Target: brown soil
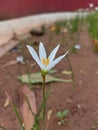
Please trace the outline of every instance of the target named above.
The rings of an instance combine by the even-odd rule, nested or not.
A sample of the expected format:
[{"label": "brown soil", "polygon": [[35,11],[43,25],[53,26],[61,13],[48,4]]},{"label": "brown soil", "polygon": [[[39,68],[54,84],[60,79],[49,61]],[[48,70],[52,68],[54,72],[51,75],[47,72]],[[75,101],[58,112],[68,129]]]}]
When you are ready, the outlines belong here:
[{"label": "brown soil", "polygon": [[[52,114],[49,121],[48,120],[48,125],[47,130],[97,130],[98,128],[98,102],[97,104],[98,96],[98,74],[97,76],[96,72],[98,69],[98,56],[93,50],[93,46],[91,41],[86,30],[83,27],[79,36],[77,32],[74,36],[69,37],[69,35],[67,34],[59,33],[61,34],[56,34],[48,31],[42,36],[33,36],[33,38],[27,40],[23,45],[22,43],[23,49],[22,53],[18,50],[20,49],[15,48],[4,55],[0,60],[0,124],[1,124],[10,130],[20,130],[20,125],[12,108],[12,105],[10,104],[6,107],[4,107],[5,102],[7,98],[7,95],[9,95],[12,101],[19,107],[20,103],[19,94],[20,89],[25,86],[24,85],[24,84],[20,82],[17,78],[18,75],[25,73],[27,73],[27,69],[31,73],[39,71],[39,67],[35,64],[28,51],[26,47],[25,48],[25,43],[29,43],[30,44],[36,42],[36,44],[33,44],[36,49],[38,49],[38,44],[41,40],[44,43],[47,50],[49,53],[58,43],[62,43],[59,50],[58,55],[64,54],[68,48],[70,51],[71,44],[73,44],[77,40],[73,40],[73,39],[77,39],[78,35],[79,37],[78,45],[79,43],[81,45],[81,49],[76,52],[75,54],[71,53],[70,52],[68,56],[69,58],[73,69],[74,75],[74,82],[70,83],[56,82],[47,84],[45,88],[51,88],[52,92],[52,93],[47,102],[47,106],[46,111],[52,110]],[[65,75],[61,73],[63,70],[70,70],[70,66],[67,58],[65,58],[54,68],[58,71],[52,75],[62,78],[70,79],[71,77]],[[56,116],[56,112],[66,110],[64,109],[69,109],[69,113],[66,118],[66,124],[58,125],[59,120]],[[40,104],[42,95],[41,90],[40,84],[36,84],[38,85],[33,85],[37,103],[38,107]],[[11,61],[15,61],[17,56],[21,54],[25,55],[26,63],[27,64],[19,64],[17,63],[9,65],[5,65]],[[34,64],[33,68],[30,64]],[[75,88],[73,87],[73,83],[75,84]],[[64,38],[65,35],[65,40]]]}]

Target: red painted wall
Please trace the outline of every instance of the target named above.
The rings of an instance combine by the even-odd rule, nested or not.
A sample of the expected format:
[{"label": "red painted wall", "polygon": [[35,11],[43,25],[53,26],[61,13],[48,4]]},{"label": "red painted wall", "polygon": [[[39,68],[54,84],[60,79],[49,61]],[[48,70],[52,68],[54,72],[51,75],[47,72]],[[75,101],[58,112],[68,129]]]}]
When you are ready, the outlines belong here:
[{"label": "red painted wall", "polygon": [[11,18],[23,16],[34,14],[49,12],[66,11],[74,11],[80,8],[85,8],[89,7],[88,4],[90,3],[94,3],[95,6],[98,6],[98,0],[0,0],[0,19],[3,18],[3,19],[7,18]]}]

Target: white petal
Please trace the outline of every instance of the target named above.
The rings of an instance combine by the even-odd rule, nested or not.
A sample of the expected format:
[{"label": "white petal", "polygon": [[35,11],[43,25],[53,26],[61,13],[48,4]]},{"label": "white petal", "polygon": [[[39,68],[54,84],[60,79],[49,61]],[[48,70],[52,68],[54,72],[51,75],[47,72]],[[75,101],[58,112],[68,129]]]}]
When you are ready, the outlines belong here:
[{"label": "white petal", "polygon": [[34,59],[40,67],[41,69],[42,67],[41,62],[36,52],[31,46],[27,45],[26,45],[30,53]]},{"label": "white petal", "polygon": [[45,70],[47,70],[46,66],[42,64],[42,66],[41,70],[47,71]]},{"label": "white petal", "polygon": [[46,69],[49,70],[52,68],[58,63],[67,55],[69,51],[68,50],[65,54],[59,57],[49,64]]},{"label": "white petal", "polygon": [[39,56],[41,61],[43,59],[41,58],[46,58],[47,56],[46,55],[46,51],[44,46],[42,42],[40,42],[39,49]]},{"label": "white petal", "polygon": [[50,54],[48,58],[50,61],[50,63],[53,61],[58,50],[60,45],[59,45],[57,46],[56,46]]}]

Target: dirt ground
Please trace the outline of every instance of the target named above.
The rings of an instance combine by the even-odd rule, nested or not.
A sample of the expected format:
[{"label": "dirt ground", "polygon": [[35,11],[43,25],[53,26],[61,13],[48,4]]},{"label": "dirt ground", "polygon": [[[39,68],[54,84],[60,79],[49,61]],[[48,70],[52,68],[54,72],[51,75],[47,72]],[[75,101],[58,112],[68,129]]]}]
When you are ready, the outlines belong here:
[{"label": "dirt ground", "polygon": [[[71,83],[57,82],[50,83],[46,85],[46,88],[51,88],[52,92],[47,102],[47,106],[46,111],[52,110],[52,114],[48,123],[48,125],[47,130],[97,130],[98,128],[98,102],[97,104],[98,98],[98,73],[97,75],[98,67],[98,54],[93,51],[93,47],[92,42],[85,28],[83,28],[80,33],[78,43],[75,44],[81,44],[81,49],[74,53],[69,52],[68,56],[70,60],[72,67],[74,75],[74,82]],[[51,32],[46,32],[44,35],[40,36],[34,36],[30,39],[25,40],[27,41],[21,43],[22,48],[23,46],[23,50],[21,53],[17,47],[11,50],[3,56],[0,60],[0,124],[1,124],[10,130],[20,130],[20,124],[19,124],[15,114],[10,104],[5,105],[6,99],[7,99],[7,95],[9,95],[11,99],[15,104],[19,106],[19,102],[18,94],[21,88],[24,87],[24,84],[20,82],[17,78],[19,74],[24,74],[28,71],[32,73],[35,72],[40,71],[39,67],[36,64],[30,55],[26,47],[24,46],[27,44],[32,44],[32,42],[36,50],[38,49],[39,42],[42,41],[47,49],[48,53],[49,52],[59,43],[61,43],[61,45],[57,55],[60,55],[65,53],[68,48],[70,51],[69,44],[73,44],[75,41],[73,37],[69,37],[69,35],[64,33],[56,34],[51,35]],[[60,78],[70,79],[72,77],[61,73],[64,70],[70,70],[69,61],[68,63],[68,58],[64,58],[55,68],[57,71],[57,73],[52,74]],[[64,109],[69,109],[69,112],[66,118],[66,121],[67,119],[65,126],[64,124],[58,125],[59,120],[56,115],[56,112],[66,110]],[[37,105],[39,106],[41,99],[41,94],[42,96],[40,84],[36,84],[38,85],[33,85],[36,98]],[[25,60],[27,64],[20,64],[15,62],[17,56],[21,55],[19,54],[25,55]],[[78,34],[74,34],[77,36],[74,36],[76,39]],[[73,88],[73,83],[75,86],[75,88]],[[31,64],[34,64],[32,68]],[[65,35],[65,40],[64,38]],[[62,39],[63,36],[63,41]]]}]

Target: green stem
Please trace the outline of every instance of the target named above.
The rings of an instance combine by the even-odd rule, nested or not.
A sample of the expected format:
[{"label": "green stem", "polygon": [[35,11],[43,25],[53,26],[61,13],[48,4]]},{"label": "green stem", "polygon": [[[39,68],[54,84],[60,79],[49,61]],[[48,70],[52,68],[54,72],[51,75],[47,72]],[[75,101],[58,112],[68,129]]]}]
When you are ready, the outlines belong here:
[{"label": "green stem", "polygon": [[[45,96],[45,103],[49,97],[51,93],[51,91],[48,91]],[[37,115],[40,115],[41,111],[42,113],[43,105],[43,100],[40,107],[40,108]]]},{"label": "green stem", "polygon": [[46,106],[45,93],[45,81],[46,75],[44,75],[46,74],[42,75],[43,81],[42,89],[43,99],[43,121],[45,121],[45,112]]}]

